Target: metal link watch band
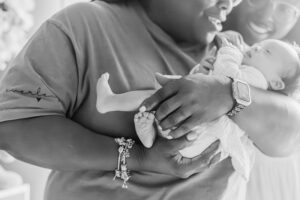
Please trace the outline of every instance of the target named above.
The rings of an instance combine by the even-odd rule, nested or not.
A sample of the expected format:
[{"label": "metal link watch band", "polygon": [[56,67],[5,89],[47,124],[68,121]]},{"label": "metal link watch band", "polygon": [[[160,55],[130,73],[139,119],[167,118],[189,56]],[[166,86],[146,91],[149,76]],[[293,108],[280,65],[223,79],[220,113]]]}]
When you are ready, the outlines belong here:
[{"label": "metal link watch band", "polygon": [[229,77],[232,81],[232,95],[235,102],[233,107],[227,114],[227,116],[232,117],[251,104],[251,100],[250,89],[249,85],[247,83],[240,80]]},{"label": "metal link watch band", "polygon": [[240,112],[240,111],[246,107],[247,106],[241,105],[243,104],[238,104],[236,103],[232,110],[227,113],[227,116],[231,117],[235,115]]}]

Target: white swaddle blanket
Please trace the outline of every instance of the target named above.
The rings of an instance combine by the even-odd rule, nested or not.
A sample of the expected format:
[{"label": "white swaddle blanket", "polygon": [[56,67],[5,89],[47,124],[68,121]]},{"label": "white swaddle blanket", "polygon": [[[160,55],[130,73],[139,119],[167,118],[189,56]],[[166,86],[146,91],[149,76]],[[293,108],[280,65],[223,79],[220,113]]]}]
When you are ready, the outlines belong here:
[{"label": "white swaddle blanket", "polygon": [[190,146],[179,151],[183,156],[192,158],[198,155],[202,152],[211,144],[218,139],[220,140],[220,145],[221,159],[223,159],[230,155],[232,163],[235,170],[242,176],[247,180],[249,179],[250,171],[254,161],[253,158],[253,145],[252,143],[241,129],[230,119],[226,116],[223,116],[218,119],[211,122],[202,124],[194,129],[201,133],[195,142]]},{"label": "white swaddle blanket", "polygon": [[[180,151],[181,154],[185,157],[195,157],[205,150],[208,146],[218,139],[220,140],[220,149],[222,154],[222,158],[231,157],[233,167],[239,174],[247,180],[249,179],[251,169],[254,162],[254,147],[252,141],[247,136],[244,131],[239,128],[231,119],[226,116],[223,116],[218,119],[209,123],[202,124],[193,129],[201,134],[192,145]],[[268,83],[260,71],[253,67],[242,65],[243,54],[235,46],[227,46],[219,49],[214,65],[214,69],[211,74],[216,75],[221,75],[239,79],[245,81],[251,85],[257,87],[264,89],[267,89]]]}]

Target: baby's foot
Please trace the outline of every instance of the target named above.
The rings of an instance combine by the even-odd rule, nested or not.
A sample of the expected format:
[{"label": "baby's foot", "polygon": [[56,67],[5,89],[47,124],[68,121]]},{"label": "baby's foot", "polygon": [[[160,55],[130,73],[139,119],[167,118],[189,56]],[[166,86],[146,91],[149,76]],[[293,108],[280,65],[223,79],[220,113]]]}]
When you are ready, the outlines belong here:
[{"label": "baby's foot", "polygon": [[153,113],[149,112],[140,112],[136,114],[134,118],[135,128],[138,136],[140,140],[145,147],[149,148],[152,146],[156,135],[155,134],[155,130],[154,125],[153,127],[155,117]]},{"label": "baby's foot", "polygon": [[97,91],[96,89],[97,94],[97,98],[96,107],[98,111],[98,112],[103,113],[110,111],[109,100],[108,102],[109,97],[113,96],[114,94],[111,89],[108,83],[109,77],[109,73],[105,73],[101,75],[102,76],[98,79],[97,86]]}]

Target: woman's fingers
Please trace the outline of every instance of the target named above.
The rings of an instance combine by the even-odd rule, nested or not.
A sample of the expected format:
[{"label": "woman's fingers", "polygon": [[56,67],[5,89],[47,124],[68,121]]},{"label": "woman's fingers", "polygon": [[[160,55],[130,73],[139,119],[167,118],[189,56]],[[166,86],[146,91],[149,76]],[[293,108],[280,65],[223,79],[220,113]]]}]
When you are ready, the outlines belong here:
[{"label": "woman's fingers", "polygon": [[[172,128],[175,125],[180,122],[183,117],[184,119],[187,114],[188,116],[188,113],[177,113],[175,117],[174,115],[178,109],[181,110],[180,108],[182,104],[182,102],[177,99],[175,94],[172,98],[168,99],[161,104],[157,110],[155,114],[156,118],[160,123],[160,125],[163,129],[163,130]],[[172,113],[172,117],[167,119],[169,120],[163,123],[163,120],[171,113]]]},{"label": "woman's fingers", "polygon": [[220,156],[218,154],[220,142],[221,141],[217,140],[215,142],[210,145],[207,149],[202,152],[199,156],[192,158],[193,165],[198,166],[196,165],[200,166],[196,169],[198,171],[196,172],[201,172],[206,169],[210,167],[213,163],[216,163],[220,160]]},{"label": "woman's fingers", "polygon": [[185,137],[179,137],[181,138],[171,139],[172,140],[164,139],[166,140],[166,144],[165,146],[168,151],[175,153],[174,155],[178,153],[177,152],[191,145],[192,145],[192,144],[194,140],[189,140]]},{"label": "woman's fingers", "polygon": [[176,160],[180,160],[181,161],[177,161],[182,165],[183,172],[181,172],[181,177],[186,178],[196,173],[200,173],[211,167],[211,166],[220,161],[221,155],[222,154],[218,153],[220,141],[218,140],[213,143],[203,152],[199,155],[193,158],[188,158],[180,156],[175,157]]},{"label": "woman's fingers", "polygon": [[[170,130],[174,130],[184,122],[190,118],[192,113],[188,110],[190,109],[185,109],[185,107],[183,106],[173,110],[175,110],[174,113],[173,111],[171,116],[169,112],[164,119],[159,121],[159,123],[163,130],[170,129]],[[175,137],[177,138],[183,135],[179,135]],[[191,129],[190,129],[186,131],[191,131]],[[174,105],[176,102],[175,100]],[[169,109],[172,110],[173,108]]]},{"label": "woman's fingers", "polygon": [[151,171],[160,172],[166,174],[170,174],[182,178],[186,178],[196,173],[202,172],[219,161],[220,159],[220,154],[218,154],[219,147],[220,141],[218,140],[212,144],[198,156],[192,158],[188,158],[184,157],[179,153],[181,149],[183,149],[193,144],[194,141],[189,141],[186,137],[182,137],[175,139],[170,140],[160,137],[158,137],[154,144],[152,148],[147,149],[147,153],[145,158],[148,162],[146,168]]},{"label": "woman's fingers", "polygon": [[169,125],[177,128],[172,129],[170,133],[168,134],[173,138],[177,138],[187,134],[194,130],[195,126],[195,121],[193,117],[190,117],[186,119],[177,124],[171,124]]},{"label": "woman's fingers", "polygon": [[148,112],[149,111],[153,110],[156,108],[162,103],[172,96],[176,94],[178,89],[175,85],[177,83],[173,80],[171,80],[166,83],[165,83],[164,87],[160,89],[142,103],[141,106],[145,106]]},{"label": "woman's fingers", "polygon": [[216,163],[220,162],[221,156],[221,152],[220,152],[215,155],[213,157],[210,161],[209,165],[209,169],[210,168],[216,164]]}]

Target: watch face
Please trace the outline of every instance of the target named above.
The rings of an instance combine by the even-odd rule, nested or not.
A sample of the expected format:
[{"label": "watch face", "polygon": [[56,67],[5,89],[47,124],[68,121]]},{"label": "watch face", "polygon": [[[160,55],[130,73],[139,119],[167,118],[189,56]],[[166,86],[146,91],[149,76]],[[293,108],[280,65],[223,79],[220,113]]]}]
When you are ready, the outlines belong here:
[{"label": "watch face", "polygon": [[249,87],[246,83],[238,81],[236,82],[237,90],[237,94],[236,94],[238,99],[236,99],[244,102],[238,102],[242,104],[247,104],[251,103],[250,92]]}]

